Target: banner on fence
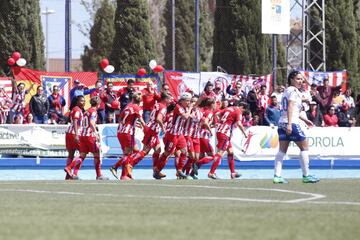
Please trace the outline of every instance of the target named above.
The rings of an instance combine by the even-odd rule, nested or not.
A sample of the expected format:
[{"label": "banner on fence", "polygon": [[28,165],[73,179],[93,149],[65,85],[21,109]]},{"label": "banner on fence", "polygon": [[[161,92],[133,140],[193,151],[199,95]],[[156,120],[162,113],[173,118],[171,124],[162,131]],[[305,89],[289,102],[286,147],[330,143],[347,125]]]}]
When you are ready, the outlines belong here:
[{"label": "banner on fence", "polygon": [[68,153],[67,152],[65,146],[65,132],[68,127],[67,125],[6,125],[0,125],[0,155],[12,155],[31,156],[54,157],[66,157]]},{"label": "banner on fence", "polygon": [[165,77],[165,82],[170,86],[170,90],[173,96],[176,98],[183,92],[191,90],[196,94],[201,94],[203,91],[207,82],[209,81],[213,83],[220,82],[222,90],[226,93],[226,88],[229,84],[234,85],[236,81],[242,81],[242,90],[246,93],[256,86],[264,85],[267,86],[267,92],[269,95],[272,91],[272,74],[258,76],[252,75],[237,75],[229,74],[221,72],[211,72],[191,73],[187,72],[165,71],[164,75]]},{"label": "banner on fence", "polygon": [[329,79],[329,85],[332,86],[342,86],[342,90],[344,93],[346,89],[347,75],[347,71],[346,70],[342,71],[327,72],[309,71],[300,71],[311,85],[313,83],[317,85],[322,85],[324,80],[325,79]]},{"label": "banner on fence", "polygon": [[131,79],[135,81],[134,86],[136,88],[140,90],[144,89],[146,87],[146,83],[150,81],[152,81],[158,88],[160,83],[159,77],[157,74],[151,75],[146,75],[142,77],[140,77],[136,75],[116,75],[110,74],[108,75],[103,75],[103,79],[105,83],[107,82],[111,82],[114,84],[113,91],[117,91],[122,88],[127,86],[127,81]]}]

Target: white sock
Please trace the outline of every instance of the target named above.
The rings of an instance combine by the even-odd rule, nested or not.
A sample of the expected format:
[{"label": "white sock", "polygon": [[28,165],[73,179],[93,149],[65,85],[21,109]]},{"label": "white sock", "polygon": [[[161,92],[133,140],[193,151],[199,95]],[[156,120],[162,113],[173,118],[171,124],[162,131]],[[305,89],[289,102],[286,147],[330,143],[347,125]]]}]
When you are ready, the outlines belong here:
[{"label": "white sock", "polygon": [[274,174],[277,176],[281,176],[282,167],[283,159],[286,154],[279,150],[275,157],[274,170]]},{"label": "white sock", "polygon": [[304,150],[306,151],[301,151],[300,154],[300,162],[302,170],[303,177],[304,176],[308,176],[309,174],[309,157],[308,150]]}]

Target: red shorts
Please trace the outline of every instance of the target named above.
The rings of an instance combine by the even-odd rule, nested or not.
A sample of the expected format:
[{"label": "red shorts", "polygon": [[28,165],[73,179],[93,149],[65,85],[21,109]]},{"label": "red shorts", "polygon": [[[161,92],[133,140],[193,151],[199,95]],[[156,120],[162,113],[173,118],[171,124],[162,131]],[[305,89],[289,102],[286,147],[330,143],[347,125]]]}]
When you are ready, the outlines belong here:
[{"label": "red shorts", "polygon": [[216,134],[217,136],[217,146],[215,146],[219,149],[218,150],[226,151],[228,149],[232,147],[232,145],[230,141],[230,138],[226,135],[222,133],[218,133]]},{"label": "red shorts", "polygon": [[134,149],[135,143],[135,139],[134,135],[123,133],[118,133],[117,136],[121,146],[123,152],[125,152],[126,148]]},{"label": "red shorts", "polygon": [[195,154],[196,153],[200,153],[200,139],[198,138],[192,138],[192,142]]},{"label": "red shorts", "polygon": [[146,131],[142,142],[144,145],[145,146],[149,146],[150,148],[154,148],[156,146],[160,144],[160,142],[159,138],[158,133],[157,133],[150,129]]},{"label": "red shorts", "polygon": [[200,148],[201,152],[206,153],[212,153],[214,152],[213,148],[210,143],[210,140],[209,139],[201,138],[200,139]]},{"label": "red shorts", "polygon": [[83,136],[81,136],[80,139],[80,147],[79,149],[80,153],[90,153],[88,152],[95,153],[99,153],[100,149],[99,148],[99,143],[97,142],[95,137]]},{"label": "red shorts", "polygon": [[80,142],[75,143],[75,136],[77,135],[69,133],[68,133],[67,132],[65,136],[66,148],[68,151],[72,151],[79,150],[80,146]]},{"label": "red shorts", "polygon": [[171,134],[169,134],[167,133],[164,138],[165,151],[169,152],[172,154],[175,150],[176,149],[183,149],[187,147],[186,141],[183,135],[176,136]]}]

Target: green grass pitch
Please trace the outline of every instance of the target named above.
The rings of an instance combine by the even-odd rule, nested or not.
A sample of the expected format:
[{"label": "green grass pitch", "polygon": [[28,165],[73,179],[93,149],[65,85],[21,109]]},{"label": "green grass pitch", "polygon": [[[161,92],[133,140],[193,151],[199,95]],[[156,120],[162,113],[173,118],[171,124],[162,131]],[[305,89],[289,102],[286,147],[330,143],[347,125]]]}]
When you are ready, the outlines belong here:
[{"label": "green grass pitch", "polygon": [[205,239],[246,239],[250,240],[257,239],[337,239],[360,239],[360,179],[324,180],[317,184],[302,184],[300,180],[293,180],[287,185],[275,185],[269,180],[223,180],[219,181],[201,180],[197,181],[175,180],[156,181],[150,180],[121,182],[117,181],[98,182],[92,181],[7,181],[0,182],[0,239],[6,240],[19,239],[40,239],[49,240],[82,239],[86,240],[127,239],[182,239],[200,240]]}]

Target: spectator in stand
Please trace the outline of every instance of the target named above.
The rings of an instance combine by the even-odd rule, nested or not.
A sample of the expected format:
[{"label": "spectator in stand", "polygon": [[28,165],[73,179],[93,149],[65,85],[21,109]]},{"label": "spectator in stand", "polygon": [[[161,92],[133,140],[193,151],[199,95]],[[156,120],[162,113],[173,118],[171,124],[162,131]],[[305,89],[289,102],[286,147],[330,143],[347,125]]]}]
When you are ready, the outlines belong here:
[{"label": "spectator in stand", "polygon": [[257,114],[253,115],[253,117],[252,126],[256,126],[260,125],[260,116]]},{"label": "spectator in stand", "polygon": [[310,90],[310,95],[312,99],[311,100],[311,101],[315,101],[317,104],[321,104],[321,98],[318,90],[317,89],[317,85],[313,83],[312,85],[311,83]]},{"label": "spectator in stand", "polygon": [[55,119],[55,116],[51,117],[52,115],[56,115],[57,117],[57,123],[60,119],[61,120],[64,122],[63,108],[66,104],[66,102],[64,98],[59,93],[59,87],[56,85],[53,86],[52,94],[48,96],[49,106],[49,118],[51,118]]},{"label": "spectator in stand", "polygon": [[28,113],[25,118],[24,124],[34,124],[33,117],[34,116],[30,113]]},{"label": "spectator in stand", "polygon": [[14,121],[15,116],[19,116],[18,120],[22,123],[24,118],[25,112],[25,108],[26,104],[25,100],[26,94],[28,94],[33,86],[34,84],[31,85],[29,89],[25,90],[25,84],[21,82],[16,87],[16,83],[14,79],[12,79],[13,97],[12,101],[13,105],[10,109],[8,119],[8,123],[13,123]]},{"label": "spectator in stand", "polygon": [[253,120],[251,112],[249,110],[245,110],[243,114],[242,120],[242,124],[244,127],[246,129],[252,126],[253,126]]},{"label": "spectator in stand", "polygon": [[339,110],[337,114],[338,120],[338,126],[341,127],[354,127],[356,122],[355,118],[354,118],[348,113],[349,107],[347,103],[343,103],[339,108]]},{"label": "spectator in stand", "polygon": [[143,118],[146,124],[147,123],[149,122],[150,116],[151,111],[153,110],[156,102],[159,101],[160,101],[161,98],[159,94],[154,87],[154,84],[151,80],[147,82],[147,87],[142,90],[142,94],[143,110]]},{"label": "spectator in stand", "polygon": [[323,116],[321,112],[318,108],[318,104],[314,101],[311,101],[310,104],[310,108],[306,113],[308,120],[309,120],[315,125],[313,126],[322,127],[324,126]]},{"label": "spectator in stand", "polygon": [[237,81],[235,85],[235,89],[234,87],[233,89],[231,83],[226,89],[226,93],[230,95],[231,97],[231,101],[239,101],[243,102],[245,99],[245,94],[243,90],[242,89],[242,83],[241,81]]},{"label": "spectator in stand", "polygon": [[4,88],[1,84],[0,87],[0,124],[5,124],[8,114],[10,106],[10,105],[12,102],[10,98],[6,93]]},{"label": "spectator in stand", "polygon": [[277,98],[278,105],[280,110],[282,109],[282,105],[281,103],[282,99],[282,95],[283,95],[285,89],[284,85],[279,85],[276,90],[277,91],[274,91],[271,95],[271,97],[274,96]]},{"label": "spectator in stand", "polygon": [[120,111],[123,111],[127,105],[132,99],[133,94],[135,89],[134,88],[135,81],[133,79],[129,79],[127,82],[127,87],[119,90],[117,94],[119,98],[120,102]]},{"label": "spectator in stand", "polygon": [[74,81],[74,86],[70,91],[70,102],[74,101],[75,97],[79,96],[83,96],[88,95],[97,90],[94,88],[90,89],[83,84],[77,79],[75,80]]},{"label": "spectator in stand", "polygon": [[103,85],[101,80],[98,80],[95,85],[96,90],[90,94],[90,99],[91,99],[95,97],[99,97],[100,101],[100,104],[97,110],[98,117],[97,122],[99,124],[105,124],[106,122],[105,105],[104,101],[101,98],[102,95],[104,91]]},{"label": "spectator in stand", "polygon": [[115,111],[118,110],[119,110],[120,104],[117,98],[117,96],[115,92],[113,90],[113,83],[108,81],[106,91],[102,93],[101,98],[102,101],[105,105],[105,115],[106,123],[115,123]]},{"label": "spectator in stand", "polygon": [[29,106],[30,107],[30,111],[34,117],[34,122],[37,124],[46,124],[48,123],[49,103],[48,98],[43,93],[43,88],[42,86],[38,86],[36,95],[33,96],[30,101]]},{"label": "spectator in stand", "polygon": [[322,86],[318,86],[317,89],[319,93],[320,97],[320,108],[323,113],[329,108],[332,102],[334,94],[335,91],[341,89],[341,85],[339,86],[333,87],[329,86],[329,80],[330,79],[326,78],[323,80],[323,84]]},{"label": "spectator in stand", "polygon": [[220,80],[216,80],[215,82],[215,86],[214,91],[216,103],[216,107],[215,111],[218,110],[220,110],[221,106],[221,102],[225,97],[225,96],[222,86],[222,81]]},{"label": "spectator in stand", "polygon": [[336,89],[334,92],[333,98],[332,101],[332,105],[334,105],[335,106],[337,110],[339,110],[345,100],[344,96],[341,93],[340,89]]},{"label": "spectator in stand", "polygon": [[264,125],[269,126],[278,126],[278,124],[280,117],[280,109],[278,105],[277,98],[275,95],[271,96],[270,105],[266,108],[264,120]]},{"label": "spectator in stand", "polygon": [[357,99],[356,101],[354,113],[355,118],[356,122],[356,126],[360,126],[360,94],[358,94],[356,99]]},{"label": "spectator in stand", "polygon": [[269,102],[269,98],[266,92],[267,88],[266,85],[261,85],[260,88],[260,90],[258,94],[258,104],[259,110],[258,114],[260,118],[260,124],[263,125],[264,125],[264,120],[265,122],[264,116],[265,118],[265,112],[268,106]]},{"label": "spectator in stand", "polygon": [[164,83],[162,86],[161,92],[163,92],[167,94],[170,94],[171,96],[170,88],[168,84]]},{"label": "spectator in stand", "polygon": [[335,106],[331,105],[330,106],[327,113],[324,115],[324,119],[325,127],[338,127],[338,118],[336,114],[336,110]]},{"label": "spectator in stand", "polygon": [[248,93],[247,96],[247,102],[249,105],[249,109],[253,115],[254,117],[254,114],[258,114],[259,110],[259,104],[258,106],[259,100],[258,94],[259,88],[256,84]]},{"label": "spectator in stand", "polygon": [[351,115],[349,116],[354,116],[355,104],[354,98],[350,95],[352,95],[352,90],[353,89],[349,88],[345,91],[344,98],[344,103],[348,104],[349,108],[348,113]]}]

